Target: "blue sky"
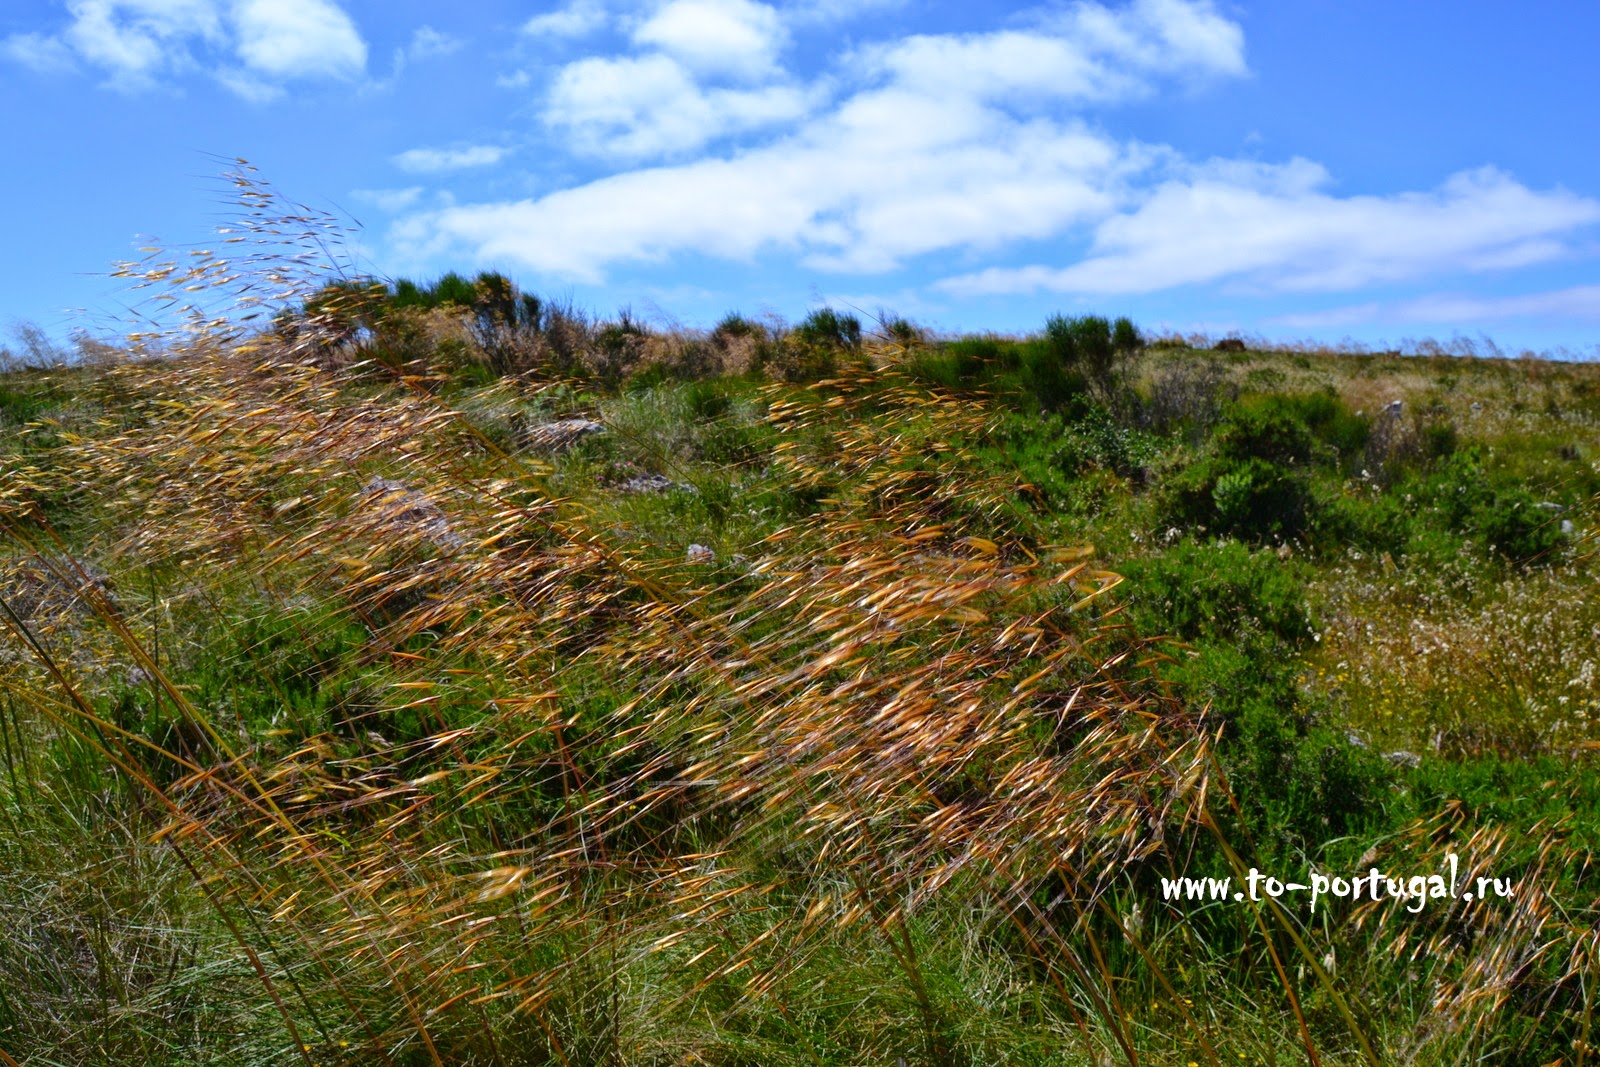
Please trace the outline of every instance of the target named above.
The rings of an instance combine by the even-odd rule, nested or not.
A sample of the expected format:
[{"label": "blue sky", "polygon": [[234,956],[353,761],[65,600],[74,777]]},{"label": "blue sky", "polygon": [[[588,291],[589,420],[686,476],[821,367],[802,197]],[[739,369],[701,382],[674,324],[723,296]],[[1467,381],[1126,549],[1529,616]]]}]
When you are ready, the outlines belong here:
[{"label": "blue sky", "polygon": [[610,314],[625,304],[644,318],[708,326],[730,310],[795,318],[822,302],[894,311],[940,330],[1034,330],[1050,312],[1128,314],[1147,328],[1370,342],[1487,333],[1508,347],[1594,349],[1600,337],[1599,5],[1369,0],[1148,0],[1008,5],[885,0],[576,0],[548,3],[327,0],[8,0],[0,14],[0,198],[9,250],[0,263],[0,322],[31,320],[59,337],[80,326],[106,333],[120,303],[104,272],[153,236],[173,246],[203,242],[228,211],[218,157],[245,157],[284,194],[359,221],[354,248],[372,274],[392,277],[499,268],[530,289]]}]

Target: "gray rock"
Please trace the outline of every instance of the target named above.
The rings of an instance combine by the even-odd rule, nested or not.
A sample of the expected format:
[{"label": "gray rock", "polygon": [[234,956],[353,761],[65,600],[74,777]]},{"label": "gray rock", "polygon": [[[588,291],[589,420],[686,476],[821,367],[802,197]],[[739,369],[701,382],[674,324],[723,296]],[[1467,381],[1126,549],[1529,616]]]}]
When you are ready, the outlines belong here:
[{"label": "gray rock", "polygon": [[689,562],[698,563],[708,563],[715,562],[716,556],[713,550],[707,546],[697,543],[693,543],[688,546],[686,555]]},{"label": "gray rock", "polygon": [[618,484],[618,490],[627,494],[665,493],[675,491],[696,492],[695,488],[691,485],[675,482],[659,474],[647,474],[632,477]]},{"label": "gray rock", "polygon": [[457,549],[466,543],[453,529],[448,519],[436,503],[423,493],[411,489],[404,484],[374,475],[363,487],[366,494],[364,502],[372,511],[377,526],[399,533],[417,533],[440,548]]},{"label": "gray rock", "polygon": [[1563,519],[1560,525],[1560,530],[1563,535],[1570,538],[1574,536],[1576,532],[1575,524],[1569,519]]},{"label": "gray rock", "polygon": [[1562,513],[1566,511],[1566,507],[1558,503],[1550,501],[1541,501],[1532,505],[1536,508],[1554,513]]},{"label": "gray rock", "polygon": [[1384,758],[1393,765],[1413,769],[1420,766],[1421,759],[1419,755],[1406,751],[1399,750],[1385,753]]},{"label": "gray rock", "polygon": [[530,450],[544,454],[553,455],[567,451],[585,439],[607,432],[604,425],[592,420],[576,418],[532,425],[525,428],[521,437],[521,444]]},{"label": "gray rock", "polygon": [[94,613],[98,602],[115,607],[116,602],[106,573],[89,561],[60,558],[52,565],[41,559],[0,559],[0,593],[11,610],[25,623],[53,620],[80,620]]},{"label": "gray rock", "polygon": [[1388,403],[1384,409],[1385,414],[1391,417],[1399,417],[1403,411],[1403,400],[1397,399]]}]

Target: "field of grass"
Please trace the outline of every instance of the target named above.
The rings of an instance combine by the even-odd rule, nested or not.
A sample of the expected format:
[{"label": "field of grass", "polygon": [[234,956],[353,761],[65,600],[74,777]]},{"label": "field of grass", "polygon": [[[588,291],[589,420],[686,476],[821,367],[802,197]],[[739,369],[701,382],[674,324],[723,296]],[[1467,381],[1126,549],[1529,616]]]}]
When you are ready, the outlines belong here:
[{"label": "field of grass", "polygon": [[[730,316],[711,333],[664,329],[542,302],[495,274],[427,283],[327,282],[315,269],[322,226],[241,174],[247,213],[232,251],[127,267],[128,278],[193,309],[88,361],[10,368],[0,388],[0,1064],[1470,1064],[1594,1064],[1600,656],[1600,365],[1205,348],[1138,337],[1131,323],[1054,317],[1033,337],[928,337],[903,320],[867,324],[828,308],[793,326]],[[1488,899],[1168,899],[1163,879],[1231,877],[1241,889],[1251,868],[1286,882],[1322,874],[1500,880]]]}]

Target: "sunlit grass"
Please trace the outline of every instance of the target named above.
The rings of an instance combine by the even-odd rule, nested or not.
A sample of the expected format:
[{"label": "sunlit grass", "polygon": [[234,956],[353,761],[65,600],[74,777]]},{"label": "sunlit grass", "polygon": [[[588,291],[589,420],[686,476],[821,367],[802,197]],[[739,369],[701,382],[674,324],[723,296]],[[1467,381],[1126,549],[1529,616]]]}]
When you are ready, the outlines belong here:
[{"label": "sunlit grass", "polygon": [[[0,511],[5,525],[0,887],[0,1051],[20,1062],[741,1064],[1278,1063],[1440,1062],[1543,1047],[1526,1032],[1539,1007],[1588,1020],[1593,943],[1562,867],[1587,856],[1581,829],[1537,822],[1513,836],[1471,822],[1403,821],[1364,858],[1401,871],[1431,860],[1448,833],[1471,869],[1516,878],[1528,891],[1502,911],[1443,906],[1417,921],[1391,909],[1168,908],[1157,877],[1248,850],[1212,750],[1224,725],[1159,683],[1160,661],[1178,653],[1135,632],[1110,594],[1119,581],[1093,547],[1065,537],[1021,476],[983,453],[1002,416],[992,401],[918,383],[895,343],[825,353],[832,375],[816,382],[642,377],[629,388],[535,368],[495,382],[461,372],[466,335],[437,320],[403,362],[371,363],[327,321],[269,332],[272,311],[321,287],[329,221],[294,210],[241,171],[247,217],[222,246],[169,267],[159,254],[127,275],[193,309],[137,338],[127,358],[75,380],[51,416],[29,397],[7,403],[35,439],[8,448]],[[1496,739],[1532,723],[1546,751],[1593,735],[1555,731],[1550,716],[1594,713],[1578,650],[1593,619],[1592,575],[1572,564],[1507,581],[1459,619],[1440,601],[1420,625],[1366,630],[1384,596],[1363,567],[1334,575],[1321,650],[1358,726],[1394,707],[1473,707]],[[525,448],[526,426],[576,416],[606,427],[556,455]],[[1506,672],[1541,701],[1543,719],[1500,705]],[[1397,745],[1442,721],[1401,716]],[[640,344],[688,353],[700,338]]]}]

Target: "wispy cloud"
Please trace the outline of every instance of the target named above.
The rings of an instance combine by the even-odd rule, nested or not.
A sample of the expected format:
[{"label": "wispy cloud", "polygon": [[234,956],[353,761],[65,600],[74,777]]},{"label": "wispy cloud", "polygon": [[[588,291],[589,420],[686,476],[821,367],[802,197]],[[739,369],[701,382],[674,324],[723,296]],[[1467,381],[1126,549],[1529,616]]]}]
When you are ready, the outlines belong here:
[{"label": "wispy cloud", "polygon": [[1396,310],[1397,317],[1418,321],[1449,322],[1551,316],[1600,319],[1600,285],[1587,285],[1546,292],[1503,297],[1487,297],[1440,295],[1427,296],[1403,303]]},{"label": "wispy cloud", "polygon": [[586,36],[606,26],[612,20],[603,5],[593,0],[574,0],[563,7],[529,18],[521,27],[523,33],[533,36],[545,36],[561,38],[576,38]]},{"label": "wispy cloud", "polygon": [[36,33],[14,34],[0,42],[0,56],[41,73],[56,73],[70,71],[76,68],[73,51],[59,38]]},{"label": "wispy cloud", "polygon": [[1562,318],[1600,320],[1600,285],[1585,285],[1556,290],[1508,296],[1485,296],[1450,294],[1434,294],[1390,303],[1372,302],[1311,312],[1279,315],[1269,320],[1270,324],[1301,328],[1382,324],[1447,324],[1458,327],[1499,320]]},{"label": "wispy cloud", "polygon": [[331,0],[68,0],[69,23],[59,33],[15,35],[3,42],[5,55],[37,67],[41,56],[57,68],[70,58],[103,72],[111,86],[128,91],[147,89],[168,76],[205,69],[231,89],[255,100],[275,95],[283,81],[300,78],[353,78],[365,71],[367,46],[349,15]]},{"label": "wispy cloud", "polygon": [[860,56],[868,65],[888,72],[899,84],[932,95],[1038,104],[1103,102],[1144,95],[1171,77],[1234,77],[1247,73],[1242,31],[1205,4],[1168,0],[1144,0],[1116,12],[1096,4],[1081,4],[1033,29],[954,35],[918,35],[863,49]]},{"label": "wispy cloud", "polygon": [[422,59],[451,54],[459,50],[464,43],[460,38],[438,31],[429,26],[421,26],[413,32],[411,40],[406,49],[408,57],[414,59]]},{"label": "wispy cloud", "polygon": [[659,261],[684,251],[746,261],[767,248],[785,248],[824,270],[881,271],[910,256],[951,247],[986,246],[1101,216],[1116,203],[1103,186],[1125,160],[1115,145],[1076,125],[1021,123],[976,108],[959,115],[906,95],[883,94],[859,98],[799,136],[733,157],[629,172],[520,203],[461,205],[401,222],[393,239],[416,252],[466,247],[482,258],[517,261],[554,275],[595,282],[615,263]]},{"label": "wispy cloud", "polygon": [[1491,167],[1456,174],[1434,192],[1340,198],[1324,191],[1330,176],[1318,164],[1296,160],[1284,165],[1218,162],[1191,169],[1193,173],[1161,183],[1132,210],[1108,217],[1096,227],[1089,257],[1067,267],[994,268],[945,280],[942,288],[961,295],[1045,292],[1076,293],[1146,293],[1186,285],[1234,280],[1273,291],[1337,291],[1461,270],[1481,271],[1546,261],[1566,253],[1572,232],[1600,220],[1600,201],[1559,190],[1536,192]]},{"label": "wispy cloud", "polygon": [[1266,320],[1266,325],[1302,329],[1346,328],[1370,325],[1382,319],[1383,304],[1376,302],[1365,302],[1360,304],[1303,312],[1295,312],[1273,316]]},{"label": "wispy cloud", "polygon": [[507,155],[509,150],[502,147],[481,145],[446,149],[418,148],[405,151],[393,157],[393,162],[402,169],[416,173],[439,173],[493,165],[497,163]]},{"label": "wispy cloud", "polygon": [[351,194],[359,200],[372,204],[380,210],[389,213],[395,213],[414,206],[423,195],[424,191],[423,186],[413,186],[399,189],[356,189]]}]

